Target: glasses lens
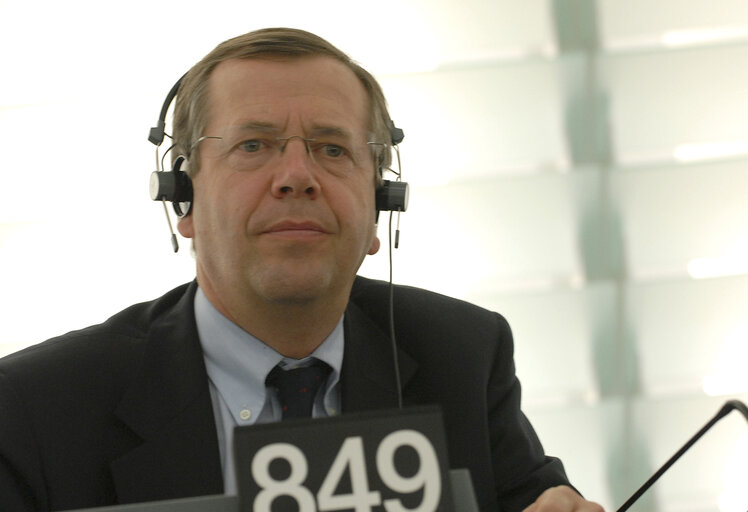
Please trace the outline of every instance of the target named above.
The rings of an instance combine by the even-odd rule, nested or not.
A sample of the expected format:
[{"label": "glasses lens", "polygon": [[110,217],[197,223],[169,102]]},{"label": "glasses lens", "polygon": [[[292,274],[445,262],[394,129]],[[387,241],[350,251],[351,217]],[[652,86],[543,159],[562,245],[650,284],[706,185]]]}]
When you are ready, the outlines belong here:
[{"label": "glasses lens", "polygon": [[238,171],[251,171],[261,169],[292,149],[298,151],[294,146],[299,143],[304,145],[307,153],[314,164],[334,174],[345,174],[367,165],[372,159],[377,162],[384,145],[353,141],[352,138],[335,130],[331,130],[332,134],[325,133],[313,138],[305,138],[299,135],[278,138],[276,129],[261,127],[258,128],[227,130],[224,136],[215,138],[217,157],[224,159],[230,167]]}]

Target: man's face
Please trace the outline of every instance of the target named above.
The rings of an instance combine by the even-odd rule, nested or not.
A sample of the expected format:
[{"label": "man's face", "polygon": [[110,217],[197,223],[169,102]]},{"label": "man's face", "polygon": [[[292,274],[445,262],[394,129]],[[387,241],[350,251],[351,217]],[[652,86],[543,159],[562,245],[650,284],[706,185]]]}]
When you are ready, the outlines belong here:
[{"label": "man's face", "polygon": [[[263,302],[299,304],[309,301],[347,298],[353,278],[366,254],[374,254],[379,248],[374,221],[374,178],[373,159],[366,143],[369,112],[366,92],[354,73],[333,58],[317,56],[278,60],[250,59],[224,61],[216,67],[209,80],[209,119],[204,135],[220,138],[200,141],[200,170],[194,178],[194,199],[192,213],[179,221],[180,234],[194,239],[197,262],[198,281],[220,310],[232,317],[240,313],[236,309]],[[335,143],[325,147],[311,143],[312,154],[302,138]],[[290,136],[283,151],[269,147]]]}]

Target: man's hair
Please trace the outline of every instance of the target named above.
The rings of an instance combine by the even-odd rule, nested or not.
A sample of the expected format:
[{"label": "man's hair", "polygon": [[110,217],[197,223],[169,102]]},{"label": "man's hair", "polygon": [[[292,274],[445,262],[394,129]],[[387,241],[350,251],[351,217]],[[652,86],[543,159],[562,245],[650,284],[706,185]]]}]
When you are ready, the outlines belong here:
[{"label": "man's hair", "polygon": [[[201,136],[210,134],[203,133],[208,121],[209,90],[208,83],[211,73],[219,63],[232,59],[268,58],[296,58],[308,56],[329,56],[342,63],[356,75],[362,84],[369,100],[369,124],[367,128],[374,136],[374,142],[391,144],[390,120],[384,95],[380,86],[373,76],[340,50],[319,36],[299,29],[283,28],[269,28],[255,31],[230,39],[222,43],[191,68],[181,81],[175,106],[173,126],[174,154],[190,156],[190,174],[194,176],[199,169],[198,146],[192,147]],[[374,166],[386,168],[391,164],[391,153],[388,148],[384,151],[376,151],[381,156]]]}]

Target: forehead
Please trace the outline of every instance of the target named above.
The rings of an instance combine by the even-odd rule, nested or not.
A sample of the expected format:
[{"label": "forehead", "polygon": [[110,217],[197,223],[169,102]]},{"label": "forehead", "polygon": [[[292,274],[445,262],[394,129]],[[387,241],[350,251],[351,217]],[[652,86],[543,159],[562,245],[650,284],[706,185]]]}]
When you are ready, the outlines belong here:
[{"label": "forehead", "polygon": [[342,63],[329,56],[305,56],[296,58],[267,58],[233,59],[222,62],[214,69],[209,80],[209,109],[208,128],[217,129],[254,122],[268,123],[283,128],[300,124],[303,128],[309,125],[321,125],[337,126],[350,131],[363,133],[368,130],[369,102],[365,89],[356,75]]}]

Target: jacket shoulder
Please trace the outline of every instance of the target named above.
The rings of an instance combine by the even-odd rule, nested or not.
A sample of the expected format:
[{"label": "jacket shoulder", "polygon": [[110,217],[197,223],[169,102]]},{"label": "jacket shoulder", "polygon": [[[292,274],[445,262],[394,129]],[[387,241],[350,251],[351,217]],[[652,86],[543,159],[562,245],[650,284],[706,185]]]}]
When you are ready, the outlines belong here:
[{"label": "jacket shoulder", "polygon": [[140,350],[139,346],[142,345],[152,324],[160,317],[173,308],[188,295],[191,284],[185,284],[174,289],[157,299],[132,305],[114,315],[102,323],[66,333],[0,358],[0,373],[20,375],[27,372],[49,371],[53,373],[64,370],[68,363],[74,368],[80,369],[88,363],[92,365],[102,365],[109,361],[116,362]]},{"label": "jacket shoulder", "polygon": [[[508,328],[505,318],[500,314],[469,302],[451,297],[435,292],[415,287],[402,285],[393,285],[392,305],[396,316],[402,317],[406,315],[415,320],[423,320],[439,324],[457,321],[461,323],[468,321],[480,323],[485,322],[501,328]],[[365,278],[357,276],[351,294],[351,301],[374,318],[388,321],[388,315],[390,296],[390,286],[388,282]]]},{"label": "jacket shoulder", "polygon": [[[443,347],[453,346],[462,350],[474,349],[479,352],[495,349],[514,351],[511,330],[505,318],[500,314],[468,302],[431,291],[409,286],[394,285],[392,297],[392,309],[399,343],[405,348],[409,340],[432,340],[439,343]],[[368,316],[385,332],[389,331],[390,311],[390,286],[388,282],[357,277],[351,293],[351,302],[361,309]]]}]

